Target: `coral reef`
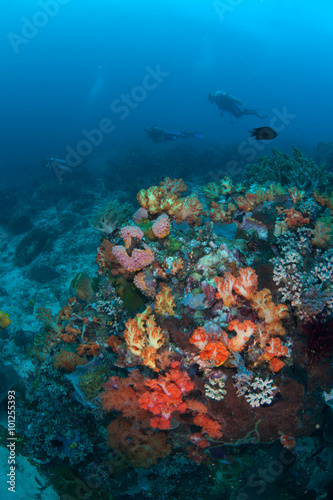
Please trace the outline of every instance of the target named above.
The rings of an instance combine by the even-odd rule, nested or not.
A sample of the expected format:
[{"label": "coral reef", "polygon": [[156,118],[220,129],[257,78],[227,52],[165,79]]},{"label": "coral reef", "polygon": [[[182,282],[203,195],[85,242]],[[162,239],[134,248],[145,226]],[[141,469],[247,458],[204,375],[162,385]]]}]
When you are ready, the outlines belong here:
[{"label": "coral reef", "polygon": [[[190,185],[192,192],[184,197],[187,186],[183,179],[167,177],[157,184],[140,189],[136,196],[140,208],[115,201],[94,218],[93,225],[102,235],[97,254],[95,279],[81,272],[71,282],[72,297],[61,303],[58,313],[44,305],[36,310],[41,329],[28,350],[37,370],[23,392],[19,412],[27,453],[33,454],[44,467],[67,466],[73,471],[72,482],[81,481],[94,491],[94,480],[117,500],[130,495],[145,498],[190,498],[195,483],[197,499],[243,494],[235,477],[242,473],[247,480],[252,470],[272,453],[280,454],[287,451],[295,459],[301,442],[323,426],[325,409],[330,405],[333,381],[332,358],[333,261],[331,201],[327,194],[332,178],[295,148],[292,158],[273,149],[273,157],[260,159],[257,165],[248,167],[247,180],[252,184],[237,184],[227,176],[203,186]],[[306,480],[309,488],[321,493],[325,488],[314,474]],[[204,479],[200,485],[184,477],[186,470]],[[6,316],[1,315],[2,330],[11,328]],[[173,484],[165,478],[182,478],[183,486]],[[251,446],[260,452],[255,458],[249,451]],[[162,483],[157,491],[155,477]],[[245,492],[252,486],[247,482],[244,487]]]}]

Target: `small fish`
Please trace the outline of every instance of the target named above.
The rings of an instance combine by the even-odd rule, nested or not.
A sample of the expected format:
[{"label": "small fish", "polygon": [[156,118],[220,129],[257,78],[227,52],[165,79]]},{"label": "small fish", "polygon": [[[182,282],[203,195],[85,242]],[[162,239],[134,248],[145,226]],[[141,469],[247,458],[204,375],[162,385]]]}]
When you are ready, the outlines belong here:
[{"label": "small fish", "polygon": [[258,127],[260,128],[255,128],[251,131],[248,132],[251,133],[251,137],[255,137],[256,140],[271,140],[275,138],[278,135],[272,128],[268,127]]}]

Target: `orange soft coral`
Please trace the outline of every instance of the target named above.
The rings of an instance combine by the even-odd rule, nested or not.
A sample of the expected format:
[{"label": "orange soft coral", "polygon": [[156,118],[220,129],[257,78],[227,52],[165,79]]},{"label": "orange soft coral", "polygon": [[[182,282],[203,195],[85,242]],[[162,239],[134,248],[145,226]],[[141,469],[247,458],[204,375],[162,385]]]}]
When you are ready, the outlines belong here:
[{"label": "orange soft coral", "polygon": [[333,193],[332,191],[330,198],[328,195],[324,194],[320,195],[319,193],[315,191],[314,194],[314,196],[315,200],[323,206],[327,206],[330,210],[333,210]]},{"label": "orange soft coral", "polygon": [[272,371],[277,372],[286,364],[279,358],[283,356],[288,356],[289,352],[287,347],[282,344],[280,338],[271,338],[268,345],[266,346],[265,351],[263,357],[265,360],[269,361],[269,367]]},{"label": "orange soft coral", "polygon": [[[229,356],[229,352],[226,347],[223,343],[214,339],[212,334],[206,332],[203,327],[198,327],[193,333],[189,341],[191,343],[195,345],[200,351],[200,358],[206,360],[211,361],[217,366],[221,365]],[[225,331],[220,333],[225,334]]]},{"label": "orange soft coral", "polygon": [[145,379],[143,375],[136,368],[130,372],[129,377],[123,378],[116,376],[110,377],[107,383],[103,385],[104,392],[98,395],[100,400],[101,400],[103,409],[108,411],[115,410],[122,412],[125,417],[141,420],[148,418],[149,414],[140,406],[138,402],[143,390],[145,389],[144,383]]},{"label": "orange soft coral", "polygon": [[152,347],[157,350],[158,349],[165,343],[165,339],[162,333],[161,328],[156,326],[155,319],[155,315],[151,315],[147,318],[146,322],[146,326],[147,342],[150,347]]},{"label": "orange soft coral", "polygon": [[316,220],[315,225],[313,236],[313,244],[318,248],[325,248],[330,242],[332,234],[332,222],[330,218],[323,218]]},{"label": "orange soft coral", "polygon": [[305,194],[305,191],[298,190],[296,187],[293,187],[288,189],[288,193],[289,193],[292,200],[294,204],[295,204],[302,201]]},{"label": "orange soft coral", "polygon": [[250,266],[246,268],[239,268],[239,275],[236,279],[234,283],[234,287],[233,287],[237,294],[241,295],[247,299],[250,299],[257,290],[258,281],[257,276],[255,272]]},{"label": "orange soft coral", "polygon": [[80,344],[77,348],[77,352],[79,356],[87,355],[89,356],[90,355],[94,357],[97,357],[100,352],[101,348],[100,344],[95,342],[89,342],[86,344]]},{"label": "orange soft coral", "polygon": [[236,279],[231,273],[227,272],[224,277],[215,277],[214,279],[217,289],[216,299],[222,298],[224,306],[229,307],[234,304],[236,304],[236,298],[232,292],[234,284]]},{"label": "orange soft coral", "polygon": [[229,220],[230,218],[230,213],[224,209],[224,205],[216,203],[217,202],[212,201],[210,209],[208,214],[212,222],[225,222]]},{"label": "orange soft coral", "polygon": [[291,207],[290,209],[285,209],[284,211],[287,217],[286,217],[284,221],[286,225],[290,228],[292,228],[301,227],[310,222],[309,218],[304,218],[302,214]]},{"label": "orange soft coral", "polygon": [[177,273],[184,269],[184,262],[181,257],[179,257],[172,261],[171,273],[174,275],[179,274]]},{"label": "orange soft coral", "polygon": [[275,338],[272,338],[269,343],[266,347],[265,351],[265,355],[266,359],[271,359],[274,357],[288,356],[288,349],[286,346],[282,345],[281,341],[279,337]]},{"label": "orange soft coral", "polygon": [[140,356],[143,349],[145,345],[145,331],[139,327],[136,318],[130,319],[125,323],[124,337],[128,348],[134,355]]},{"label": "orange soft coral", "polygon": [[65,370],[69,372],[75,372],[77,365],[85,365],[88,361],[84,359],[75,353],[64,349],[61,349],[54,357],[53,362],[55,369],[61,369]]},{"label": "orange soft coral", "polygon": [[240,196],[236,198],[237,207],[241,210],[247,212],[249,212],[253,210],[256,205],[256,199],[255,194],[251,193],[246,193],[245,196]]},{"label": "orange soft coral", "polygon": [[249,320],[244,321],[242,324],[239,320],[235,319],[230,322],[228,329],[233,330],[238,334],[228,341],[228,346],[231,351],[240,351],[244,348],[246,343],[253,334],[257,328],[255,324]]},{"label": "orange soft coral", "polygon": [[209,341],[211,341],[211,335],[205,331],[203,327],[198,327],[193,333],[190,339],[189,338],[189,342],[199,348],[199,350],[204,350]]},{"label": "orange soft coral", "polygon": [[258,312],[259,318],[263,319],[267,325],[280,321],[286,317],[288,310],[288,306],[281,304],[275,305],[272,301],[272,297],[271,293],[269,289],[262,289],[253,296],[252,301],[252,308]]},{"label": "orange soft coral", "polygon": [[276,357],[275,357],[270,360],[269,365],[270,369],[274,372],[278,372],[285,364],[282,360]]}]

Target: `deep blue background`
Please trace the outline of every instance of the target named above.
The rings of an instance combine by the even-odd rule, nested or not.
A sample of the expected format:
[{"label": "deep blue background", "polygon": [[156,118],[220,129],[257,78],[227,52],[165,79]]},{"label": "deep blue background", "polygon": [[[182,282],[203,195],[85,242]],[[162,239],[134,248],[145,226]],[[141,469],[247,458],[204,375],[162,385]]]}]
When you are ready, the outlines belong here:
[{"label": "deep blue background", "polygon": [[[107,155],[122,145],[151,147],[143,128],[155,124],[171,130],[195,130],[205,134],[205,141],[218,144],[240,143],[248,138],[248,129],[265,124],[254,116],[236,120],[226,114],[222,119],[216,107],[207,102],[207,94],[221,88],[242,99],[246,107],[254,107],[270,114],[265,125],[274,115],[274,109],[284,109],[296,116],[286,125],[272,145],[288,152],[291,144],[308,150],[320,141],[332,141],[333,38],[332,21],[333,5],[330,0],[315,2],[307,0],[228,0],[217,2],[202,0],[70,0],[62,6],[55,0],[59,13],[46,17],[46,24],[28,41],[13,47],[13,36],[21,36],[26,19],[35,20],[43,2],[32,0],[2,0],[0,21],[1,39],[1,77],[0,81],[1,111],[1,173],[37,172],[42,158],[50,156],[64,157],[68,144],[74,148],[83,137],[82,130],[95,128],[101,119],[106,117],[115,121],[115,132],[104,137],[101,145],[91,155]],[[142,83],[148,65],[153,68],[157,65],[170,75],[153,91],[122,121],[110,111],[111,103]],[[223,16],[223,4],[230,6]]]}]

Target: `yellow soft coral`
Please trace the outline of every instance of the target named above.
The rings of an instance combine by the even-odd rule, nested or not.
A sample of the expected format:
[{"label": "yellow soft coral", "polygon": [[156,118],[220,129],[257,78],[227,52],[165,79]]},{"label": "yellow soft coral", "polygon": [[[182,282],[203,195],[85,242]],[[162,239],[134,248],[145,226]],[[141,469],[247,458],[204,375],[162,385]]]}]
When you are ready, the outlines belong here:
[{"label": "yellow soft coral", "polygon": [[160,291],[156,296],[155,301],[155,312],[162,315],[175,315],[174,310],[176,306],[174,297],[172,295],[171,290],[172,289],[167,286],[163,286]]},{"label": "yellow soft coral", "polygon": [[141,206],[147,210],[151,214],[156,214],[164,211],[171,215],[170,211],[182,208],[182,202],[178,199],[181,192],[186,191],[187,187],[182,179],[176,179],[172,180],[167,177],[157,186],[152,186],[147,189],[141,189],[137,195],[137,199]]},{"label": "yellow soft coral", "polygon": [[158,371],[158,369],[155,364],[156,351],[165,343],[165,339],[162,333],[161,328],[156,325],[155,320],[155,316],[151,314],[152,310],[150,306],[149,305],[142,314],[138,313],[135,318],[128,320],[125,325],[124,337],[129,351],[133,354],[141,358],[144,365]]}]

